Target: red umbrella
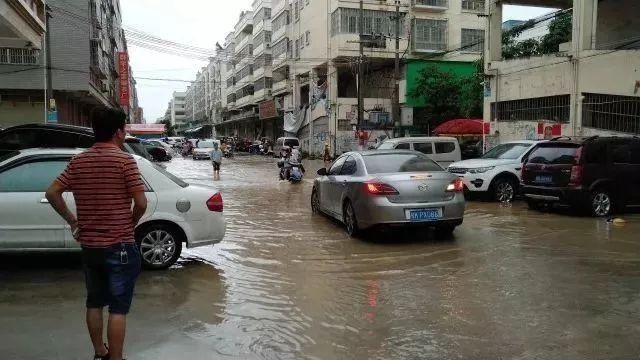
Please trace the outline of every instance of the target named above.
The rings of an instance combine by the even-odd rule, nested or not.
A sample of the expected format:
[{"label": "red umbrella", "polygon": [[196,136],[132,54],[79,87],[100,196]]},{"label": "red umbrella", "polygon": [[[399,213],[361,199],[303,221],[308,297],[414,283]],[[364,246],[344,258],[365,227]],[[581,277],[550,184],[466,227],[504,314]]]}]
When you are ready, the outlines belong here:
[{"label": "red umbrella", "polygon": [[443,123],[434,129],[433,133],[436,135],[483,135],[483,127],[484,129],[484,134],[488,134],[490,131],[490,123],[484,123],[482,119],[453,119],[455,120],[450,120]]}]

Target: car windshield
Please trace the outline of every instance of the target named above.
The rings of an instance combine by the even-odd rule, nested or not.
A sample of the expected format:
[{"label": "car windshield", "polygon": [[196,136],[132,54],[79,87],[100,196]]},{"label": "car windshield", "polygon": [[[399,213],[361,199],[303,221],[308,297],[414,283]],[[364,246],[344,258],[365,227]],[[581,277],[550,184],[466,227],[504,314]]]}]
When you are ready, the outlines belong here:
[{"label": "car windshield", "polygon": [[213,148],[214,146],[214,142],[212,141],[200,141],[198,144],[198,148]]},{"label": "car windshield", "polygon": [[169,172],[162,167],[152,162],[152,166],[159,172],[168,178],[177,185],[183,188],[185,188],[189,186],[189,184],[185,182],[181,179],[175,175]]},{"label": "car windshield", "polygon": [[520,157],[527,149],[531,147],[531,144],[523,143],[511,143],[499,145],[495,147],[480,158],[484,159],[516,159]]},{"label": "car windshield", "polygon": [[438,164],[425,155],[410,153],[382,153],[363,156],[368,175],[369,174],[402,173],[405,172],[421,172],[444,171]]},{"label": "car windshield", "polygon": [[380,145],[379,145],[377,149],[380,150],[387,150],[394,149],[396,144],[393,142],[385,142]]},{"label": "car windshield", "polygon": [[529,157],[528,163],[554,165],[572,165],[576,163],[576,157],[579,146],[577,145],[567,145],[565,146],[541,146],[534,150]]}]

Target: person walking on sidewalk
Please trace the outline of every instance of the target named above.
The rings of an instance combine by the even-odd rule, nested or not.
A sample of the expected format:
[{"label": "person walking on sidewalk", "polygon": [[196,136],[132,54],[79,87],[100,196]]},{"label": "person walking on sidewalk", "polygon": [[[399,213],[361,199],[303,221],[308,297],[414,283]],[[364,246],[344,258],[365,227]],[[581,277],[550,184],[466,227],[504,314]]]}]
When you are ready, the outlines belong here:
[{"label": "person walking on sidewalk", "polygon": [[219,148],[217,142],[214,142],[214,147],[211,153],[211,157],[213,165],[214,173],[214,179],[220,179],[220,169],[222,161],[223,153]]},{"label": "person walking on sidewalk", "polygon": [[[141,269],[141,256],[134,239],[134,229],[146,210],[145,186],[134,158],[121,150],[125,137],[125,114],[115,110],[100,110],[94,114],[92,125],[96,143],[89,149],[73,158],[63,173],[55,180],[45,194],[52,206],[70,226],[74,236],[81,246],[87,293],[86,304],[86,323],[95,354],[94,359],[122,360],[126,326],[126,317],[130,310],[136,281]],[[69,210],[63,198],[65,190],[73,193],[77,209],[77,217]],[[106,305],[110,309],[107,329],[108,347],[103,342],[103,309]]]}]

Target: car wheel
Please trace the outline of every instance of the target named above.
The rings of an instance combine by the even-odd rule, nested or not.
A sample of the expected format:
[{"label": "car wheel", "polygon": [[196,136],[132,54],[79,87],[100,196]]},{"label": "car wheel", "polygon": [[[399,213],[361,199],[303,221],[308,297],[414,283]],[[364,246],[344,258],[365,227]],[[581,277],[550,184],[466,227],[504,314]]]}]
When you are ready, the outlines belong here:
[{"label": "car wheel", "polygon": [[597,189],[591,192],[590,203],[591,215],[597,217],[603,217],[611,215],[613,207],[613,202],[611,196],[607,190],[603,189]]},{"label": "car wheel", "polygon": [[352,237],[357,237],[359,230],[356,217],[355,212],[351,203],[351,202],[347,201],[344,206],[343,213],[344,222],[346,230],[348,235]]},{"label": "car wheel", "polygon": [[507,178],[500,178],[495,181],[493,188],[493,195],[495,200],[499,202],[512,202],[515,196],[517,190],[517,186],[511,179]]},{"label": "car wheel", "polygon": [[145,268],[158,270],[167,268],[174,264],[180,256],[182,248],[182,242],[176,231],[172,228],[163,224],[155,224],[144,228],[139,234],[138,245],[139,245],[142,258],[142,262]]},{"label": "car wheel", "polygon": [[311,208],[313,213],[315,214],[319,213],[320,208],[319,199],[318,193],[316,189],[314,188],[312,192],[311,199]]}]

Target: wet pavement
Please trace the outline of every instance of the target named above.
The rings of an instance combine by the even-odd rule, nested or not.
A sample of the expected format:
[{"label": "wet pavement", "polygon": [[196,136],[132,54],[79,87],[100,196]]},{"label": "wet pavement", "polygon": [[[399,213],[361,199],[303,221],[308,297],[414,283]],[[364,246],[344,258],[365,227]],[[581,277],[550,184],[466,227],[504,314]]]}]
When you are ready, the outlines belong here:
[{"label": "wet pavement", "polygon": [[[311,176],[299,186],[278,181],[275,161],[259,157],[240,156],[224,162],[220,181],[214,182],[223,192],[228,230],[224,241],[216,246],[185,251],[178,265],[167,271],[142,273],[130,318],[127,343],[128,359],[559,359],[638,359],[640,350],[640,215],[624,216],[628,223],[618,227],[604,220],[530,211],[520,202],[508,206],[486,202],[469,202],[465,220],[452,239],[437,239],[430,233],[388,234],[374,241],[350,240],[338,223],[310,213],[309,200],[312,183]],[[0,256],[0,359],[87,359],[91,353],[83,322],[84,291],[78,254]],[[210,162],[175,159],[167,168],[192,183],[213,183]],[[317,162],[307,164],[310,174],[321,165]]]}]

